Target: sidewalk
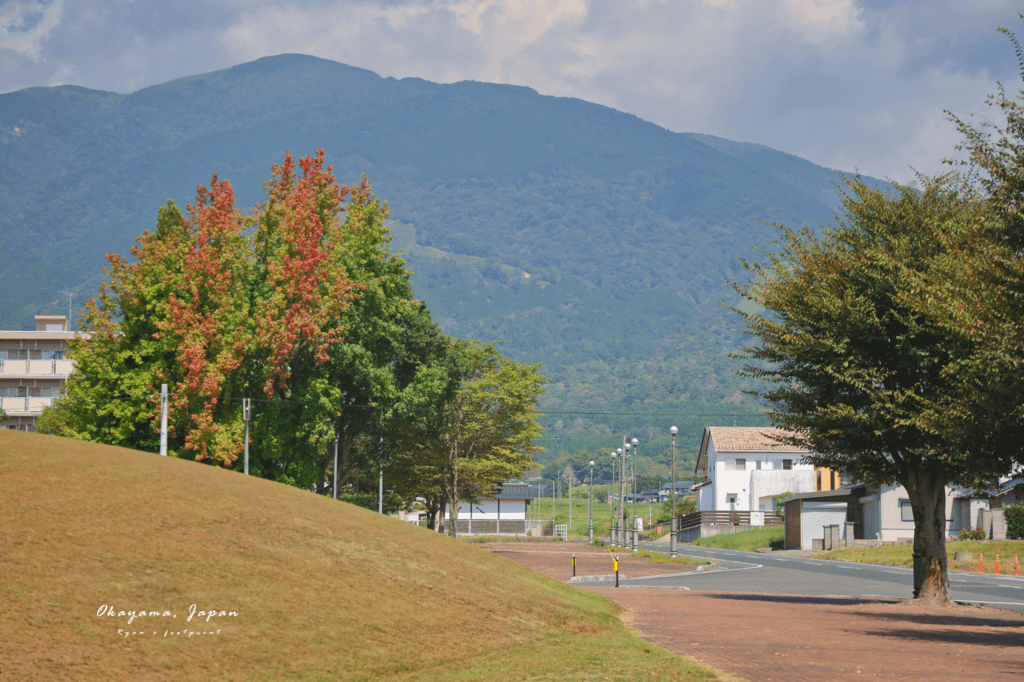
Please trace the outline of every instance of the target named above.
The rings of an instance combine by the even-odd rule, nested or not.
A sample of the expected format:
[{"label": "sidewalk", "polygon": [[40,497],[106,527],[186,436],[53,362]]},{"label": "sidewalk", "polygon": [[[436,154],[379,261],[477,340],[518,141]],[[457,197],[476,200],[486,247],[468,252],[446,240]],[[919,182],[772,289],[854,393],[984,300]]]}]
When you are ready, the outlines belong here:
[{"label": "sidewalk", "polygon": [[[646,638],[676,653],[693,656],[708,665],[752,681],[808,682],[862,680],[990,680],[999,682],[1024,679],[1024,616],[991,608],[926,609],[883,598],[840,598],[710,592],[683,589],[617,588],[596,582],[582,587],[617,601],[626,610],[621,618]],[[497,542],[487,548],[562,581],[572,576],[571,555],[577,553],[577,575],[588,569],[606,572],[610,553],[605,549],[556,544],[539,547],[507,546]],[[632,576],[681,572],[678,564],[638,566],[641,560],[620,555],[620,571]]]}]

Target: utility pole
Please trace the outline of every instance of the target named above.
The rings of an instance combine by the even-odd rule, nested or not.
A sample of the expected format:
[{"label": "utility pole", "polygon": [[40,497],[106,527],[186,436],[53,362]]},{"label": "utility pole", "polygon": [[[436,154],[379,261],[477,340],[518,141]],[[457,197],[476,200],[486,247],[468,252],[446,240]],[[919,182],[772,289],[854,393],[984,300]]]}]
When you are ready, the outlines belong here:
[{"label": "utility pole", "polygon": [[672,498],[672,516],[670,530],[670,557],[677,558],[677,535],[676,496],[676,449],[675,445],[678,432],[678,428],[674,425],[670,427],[670,431],[672,446],[672,488],[671,492]]},{"label": "utility pole", "polygon": [[589,542],[592,544],[594,540],[593,519],[593,476],[595,463],[592,459],[589,463],[590,467],[590,487],[588,499],[588,522]]},{"label": "utility pole", "polygon": [[68,295],[69,299],[68,309],[67,324],[66,331],[71,331],[72,321],[72,300],[74,293],[70,291],[60,291],[59,293]]},{"label": "utility pole", "polygon": [[640,530],[637,529],[637,455],[638,451],[637,447],[640,443],[640,439],[634,438],[630,441],[633,446],[633,536],[633,551],[636,552],[640,544]]},{"label": "utility pole", "polygon": [[612,452],[610,456],[612,460],[612,480],[609,492],[609,501],[611,503],[611,509],[612,511],[610,525],[610,543],[613,547],[616,543],[615,524],[615,518],[617,514],[615,506],[611,498],[613,498],[615,494],[615,479],[617,467],[617,452]]},{"label": "utility pole", "polygon": [[[630,517],[629,509],[626,505],[626,476],[629,472],[626,463],[626,458],[630,456],[630,451],[633,446],[629,440],[629,436],[623,436],[623,474],[618,481],[618,504],[620,504],[620,519],[622,523],[624,534],[626,529],[626,523]],[[623,547],[626,547],[627,542],[625,534],[623,537]]]}]

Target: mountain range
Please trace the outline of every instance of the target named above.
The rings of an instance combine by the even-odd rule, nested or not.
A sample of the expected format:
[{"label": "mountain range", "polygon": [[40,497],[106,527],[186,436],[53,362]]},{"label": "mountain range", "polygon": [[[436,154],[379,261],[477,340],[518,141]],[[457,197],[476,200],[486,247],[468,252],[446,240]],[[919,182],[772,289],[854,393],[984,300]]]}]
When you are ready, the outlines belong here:
[{"label": "mountain range", "polygon": [[404,250],[417,290],[447,333],[503,342],[504,352],[518,361],[540,362],[551,381],[545,400],[547,458],[583,449],[604,453],[628,432],[644,442],[640,453],[665,463],[670,424],[680,426],[680,458],[691,463],[704,424],[760,425],[768,422],[731,354],[745,343],[738,319],[726,306],[740,303],[728,280],[743,278],[740,258],[755,258],[777,233],[769,223],[820,225],[833,221],[842,174],[780,151],[706,135],[675,133],[626,113],[578,99],[544,96],[529,88],[469,81],[443,85],[416,78],[384,78],[367,70],[304,55],[284,54],[123,94],[69,86],[32,88],[0,95],[0,327],[31,327],[33,314],[61,312],[97,292],[107,252],[128,253],[136,236],[154,227],[158,208],[169,198],[184,207],[213,173],[230,181],[243,208],[260,200],[263,181],[288,149],[300,157],[322,147],[343,184],[367,175],[377,195],[389,201],[394,248]]}]

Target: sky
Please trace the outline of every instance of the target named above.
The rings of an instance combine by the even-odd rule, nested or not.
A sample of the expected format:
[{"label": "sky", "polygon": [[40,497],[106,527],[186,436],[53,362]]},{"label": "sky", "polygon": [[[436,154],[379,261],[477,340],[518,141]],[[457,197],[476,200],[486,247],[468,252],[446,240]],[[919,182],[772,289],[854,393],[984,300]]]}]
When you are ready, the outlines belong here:
[{"label": "sky", "polygon": [[927,0],[404,0],[311,1],[247,0],[0,0],[0,94],[34,86],[74,85],[126,93],[183,76],[209,72],[278,53],[304,53],[368,69],[383,76],[416,77],[443,83],[472,80],[528,86],[546,95],[580,98],[633,114],[673,131],[705,133],[776,148],[828,167],[906,182],[918,171],[930,174],[943,171],[942,158],[955,156],[960,137],[944,110],[994,117],[985,100],[1002,81],[1012,93],[1023,87],[1012,43],[996,29],[1024,30],[1023,2]]}]

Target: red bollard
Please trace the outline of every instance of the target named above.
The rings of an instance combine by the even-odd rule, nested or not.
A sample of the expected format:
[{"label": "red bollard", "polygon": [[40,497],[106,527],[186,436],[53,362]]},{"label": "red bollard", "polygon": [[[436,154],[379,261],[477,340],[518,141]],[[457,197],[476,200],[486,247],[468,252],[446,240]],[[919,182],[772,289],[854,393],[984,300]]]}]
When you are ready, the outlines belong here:
[{"label": "red bollard", "polygon": [[983,553],[979,553],[979,573],[983,573]]},{"label": "red bollard", "polygon": [[1015,554],[1014,575],[1019,578],[1019,569],[1018,558]]},{"label": "red bollard", "polygon": [[995,573],[998,575],[1000,572],[999,558],[999,554],[997,552],[995,562]]}]

